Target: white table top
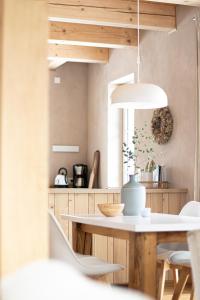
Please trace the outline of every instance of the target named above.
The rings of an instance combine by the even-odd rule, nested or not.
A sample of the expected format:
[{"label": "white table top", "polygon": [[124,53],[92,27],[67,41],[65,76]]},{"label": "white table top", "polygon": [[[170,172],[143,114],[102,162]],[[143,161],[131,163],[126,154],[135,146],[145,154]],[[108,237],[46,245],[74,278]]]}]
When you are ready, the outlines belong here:
[{"label": "white table top", "polygon": [[67,219],[74,222],[79,223],[117,229],[136,232],[159,232],[188,231],[193,230],[200,229],[200,217],[188,217],[175,215],[152,213],[150,217],[126,216],[109,217],[89,215],[69,215],[61,214],[62,218]]}]

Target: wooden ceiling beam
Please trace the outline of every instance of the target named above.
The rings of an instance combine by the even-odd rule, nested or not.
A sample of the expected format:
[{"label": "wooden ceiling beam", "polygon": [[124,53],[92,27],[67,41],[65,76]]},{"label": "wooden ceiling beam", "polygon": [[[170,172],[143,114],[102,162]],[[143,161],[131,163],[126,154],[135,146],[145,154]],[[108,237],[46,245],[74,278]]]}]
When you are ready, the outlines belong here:
[{"label": "wooden ceiling beam", "polygon": [[[48,0],[49,10],[49,20],[73,23],[79,23],[96,25],[117,27],[130,28],[137,28],[137,8],[135,0],[60,0]],[[169,31],[176,29],[176,6],[172,4],[167,4],[141,1],[140,14],[140,23],[141,29]]]},{"label": "wooden ceiling beam", "polygon": [[109,49],[101,48],[86,47],[66,45],[57,45],[49,44],[48,47],[48,59],[51,60],[56,61],[60,61],[64,60],[74,62],[95,63],[107,63],[109,59]]},{"label": "wooden ceiling beam", "polygon": [[67,62],[69,61],[66,59],[49,59],[49,63],[48,66],[50,70],[54,70],[61,66]]},{"label": "wooden ceiling beam", "polygon": [[54,44],[76,45],[81,46],[87,46],[109,48],[119,48],[132,47],[137,45],[137,32],[135,29],[123,28],[119,28],[107,26],[88,25],[82,24],[61,22],[49,21],[49,43]]},{"label": "wooden ceiling beam", "polygon": [[[162,0],[162,2],[165,3],[171,4],[182,5],[193,6],[200,7],[200,0]],[[160,2],[161,0],[152,0],[155,2]],[[148,1],[152,1],[150,0],[145,0]]]}]

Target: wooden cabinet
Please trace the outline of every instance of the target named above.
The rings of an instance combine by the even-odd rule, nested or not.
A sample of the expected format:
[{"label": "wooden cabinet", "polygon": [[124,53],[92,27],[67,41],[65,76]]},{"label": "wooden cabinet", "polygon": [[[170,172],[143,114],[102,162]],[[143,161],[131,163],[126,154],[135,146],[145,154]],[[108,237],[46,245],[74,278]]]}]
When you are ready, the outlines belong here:
[{"label": "wooden cabinet", "polygon": [[[71,222],[64,220],[60,217],[61,213],[78,214],[100,214],[97,204],[102,203],[116,203],[120,202],[120,189],[49,189],[49,208],[55,215],[59,221],[64,231],[70,242],[72,242],[72,226]],[[110,262],[119,263],[126,266],[125,270],[110,275],[110,282],[123,284],[128,282],[128,275],[127,271],[128,259],[127,251],[128,253],[127,241],[95,235],[93,238],[93,255]],[[151,207],[152,212],[156,212],[178,214],[183,206],[186,202],[187,189],[147,189],[147,200],[146,207]]]}]

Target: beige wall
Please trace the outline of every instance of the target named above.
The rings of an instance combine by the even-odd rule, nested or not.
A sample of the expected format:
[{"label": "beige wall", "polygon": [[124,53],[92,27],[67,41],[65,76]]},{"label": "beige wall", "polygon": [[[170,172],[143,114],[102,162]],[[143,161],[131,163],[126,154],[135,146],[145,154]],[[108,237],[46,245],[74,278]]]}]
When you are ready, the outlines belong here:
[{"label": "beige wall", "polygon": [[[87,86],[88,82],[87,75],[88,68],[87,64],[73,63],[66,63],[61,67],[54,71],[50,71],[50,88],[49,92],[50,98],[50,169],[50,184],[54,184],[54,178],[57,172],[60,167],[67,167],[70,176],[72,176],[72,165],[76,163],[87,163],[87,145],[88,141],[87,136]],[[80,153],[53,153],[51,150],[52,145],[75,145],[80,146]],[[61,77],[61,84],[55,84],[54,82],[54,77]]]},{"label": "beige wall", "polygon": [[47,187],[48,177],[48,133],[47,60],[47,39],[48,33],[47,10],[47,2],[43,0],[39,1],[31,0],[5,0],[0,3],[2,16],[0,31],[2,31],[0,46],[1,50],[0,63],[0,111],[1,115],[0,120],[1,143],[0,172],[0,276],[13,272],[18,268],[36,260],[46,259],[48,255],[48,221],[47,217],[48,199]]},{"label": "beige wall", "polygon": [[[169,103],[174,119],[174,131],[171,141],[166,145],[162,147],[162,151],[166,153],[165,162],[168,169],[168,179],[173,186],[180,187],[185,187],[189,189],[189,196],[192,200],[193,194],[194,154],[195,140],[195,112],[196,90],[196,57],[195,28],[192,19],[195,13],[195,9],[187,7],[179,7],[177,10],[177,22],[178,30],[171,34],[160,32],[148,32],[142,34],[141,49],[142,58],[141,71],[141,80],[154,83],[159,85],[166,90],[169,98]],[[98,148],[101,152],[101,163],[100,182],[102,187],[107,187],[107,86],[109,82],[123,76],[136,71],[136,49],[131,50],[112,50],[109,63],[105,66],[93,65],[89,65],[88,112],[88,159],[91,165],[93,151]],[[150,122],[152,115],[152,111],[136,111],[136,126],[146,120]]]}]

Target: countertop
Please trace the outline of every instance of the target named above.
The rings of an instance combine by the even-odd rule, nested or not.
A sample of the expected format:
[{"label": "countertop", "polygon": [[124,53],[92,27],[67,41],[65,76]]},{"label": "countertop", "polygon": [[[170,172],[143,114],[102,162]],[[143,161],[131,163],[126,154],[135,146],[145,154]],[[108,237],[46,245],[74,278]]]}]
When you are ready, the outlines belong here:
[{"label": "countertop", "polygon": [[[54,188],[52,187],[48,189],[49,194],[50,193],[62,194],[69,193],[78,193],[82,194],[86,193],[88,194],[93,193],[98,194],[102,193],[103,194],[116,193],[120,193],[121,188],[106,188],[100,189],[102,188],[96,189],[98,188],[93,189],[85,188]],[[187,193],[188,190],[185,188],[172,188],[162,189],[157,188],[153,189],[146,189],[147,193]]]}]

